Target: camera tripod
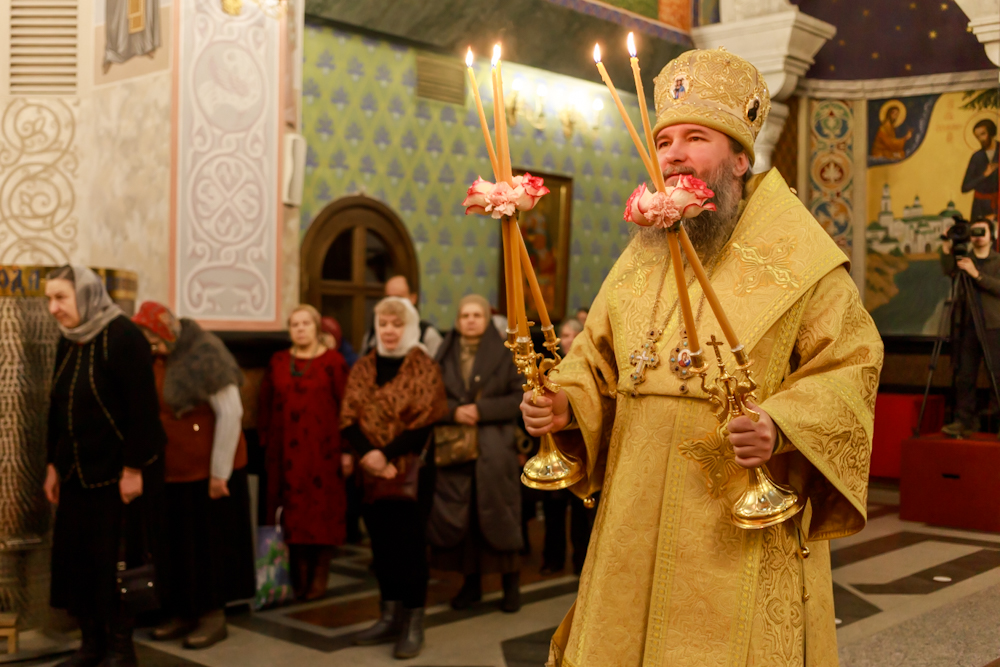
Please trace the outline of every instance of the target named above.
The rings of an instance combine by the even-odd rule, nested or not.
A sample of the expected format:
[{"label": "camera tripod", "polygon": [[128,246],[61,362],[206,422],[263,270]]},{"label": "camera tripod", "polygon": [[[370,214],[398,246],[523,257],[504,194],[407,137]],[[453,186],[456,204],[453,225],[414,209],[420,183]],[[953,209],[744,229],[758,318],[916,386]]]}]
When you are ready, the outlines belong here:
[{"label": "camera tripod", "polygon": [[[1000,392],[994,372],[994,361],[991,357],[989,347],[986,343],[984,318],[981,306],[975,299],[975,288],[972,283],[972,278],[964,271],[956,267],[956,271],[952,278],[949,298],[946,300],[928,368],[928,376],[916,426],[913,431],[914,438],[919,436],[930,390],[944,341],[956,327],[954,321],[955,307],[959,299],[963,299],[965,306],[972,315],[976,335],[983,352],[983,356],[994,394],[1000,406]],[[952,361],[953,367],[958,356],[957,345],[952,346]],[[958,337],[953,337],[953,344],[958,342]]]}]

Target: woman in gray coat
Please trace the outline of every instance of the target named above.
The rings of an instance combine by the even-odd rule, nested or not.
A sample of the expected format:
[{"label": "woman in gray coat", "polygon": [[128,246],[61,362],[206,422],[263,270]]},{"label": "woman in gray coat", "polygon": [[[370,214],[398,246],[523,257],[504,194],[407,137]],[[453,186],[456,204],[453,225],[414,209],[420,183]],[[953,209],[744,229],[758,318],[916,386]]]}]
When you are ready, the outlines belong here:
[{"label": "woman in gray coat", "polygon": [[[521,511],[520,476],[515,426],[522,393],[522,381],[497,330],[491,324],[489,302],[477,295],[468,295],[460,301],[457,327],[446,336],[437,354],[448,399],[449,414],[435,429],[438,468],[435,496],[428,529],[432,568],[464,573],[465,583],[451,603],[454,609],[465,609],[481,599],[481,574],[502,573],[504,596],[501,609],[512,614],[520,609],[519,576],[519,553],[523,545],[520,524]],[[479,450],[474,461],[464,452]]]}]

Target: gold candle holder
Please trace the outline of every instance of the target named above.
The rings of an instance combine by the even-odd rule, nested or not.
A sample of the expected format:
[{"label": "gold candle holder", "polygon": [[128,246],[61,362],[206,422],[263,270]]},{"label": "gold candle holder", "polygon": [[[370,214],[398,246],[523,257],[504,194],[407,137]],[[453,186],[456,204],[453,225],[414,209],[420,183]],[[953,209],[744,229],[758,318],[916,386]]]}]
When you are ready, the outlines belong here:
[{"label": "gold candle holder", "polygon": [[[765,464],[748,470],[748,488],[736,502],[731,512],[731,520],[736,526],[746,529],[762,529],[782,522],[794,516],[804,508],[804,500],[792,489],[778,484],[771,478]],[[737,369],[744,378],[739,379],[728,372],[719,350],[722,343],[713,335],[708,345],[715,349],[719,374],[710,387],[706,381],[707,371],[703,368],[696,372],[700,376],[702,390],[706,392],[715,410],[715,415],[720,424],[726,424],[734,418],[745,415],[756,423],[761,416],[748,405],[748,401],[757,399],[754,393],[757,387],[750,372],[751,361],[742,346],[733,350],[737,363]]]},{"label": "gold candle holder", "polygon": [[[556,447],[552,434],[548,433],[541,437],[539,452],[525,464],[521,478],[522,483],[531,488],[553,491],[566,488],[575,484],[584,478],[583,464],[577,458],[559,451]],[[554,359],[547,358],[535,351],[530,336],[517,336],[513,343],[514,360],[519,372],[525,377],[524,391],[532,391],[534,401],[546,390],[555,394],[561,388],[548,378],[548,373],[559,363]],[[546,345],[549,349],[558,348],[558,339],[554,339],[554,333],[546,333]],[[508,341],[515,332],[508,331]]]}]

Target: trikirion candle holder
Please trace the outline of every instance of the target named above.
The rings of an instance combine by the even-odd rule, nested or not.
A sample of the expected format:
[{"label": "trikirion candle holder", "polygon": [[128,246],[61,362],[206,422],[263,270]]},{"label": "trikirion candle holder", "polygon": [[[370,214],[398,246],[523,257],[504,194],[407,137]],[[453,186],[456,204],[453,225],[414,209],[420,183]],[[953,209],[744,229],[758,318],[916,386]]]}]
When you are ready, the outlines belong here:
[{"label": "trikirion candle holder", "polygon": [[[548,374],[561,361],[558,338],[552,323],[517,220],[517,211],[530,209],[548,190],[542,186],[541,180],[528,174],[516,177],[512,174],[507,133],[499,43],[494,48],[491,73],[494,98],[494,125],[496,129],[496,145],[494,149],[472,66],[473,58],[470,48],[466,61],[482,130],[496,181],[495,185],[478,180],[470,190],[466,203],[468,212],[490,213],[501,222],[508,324],[506,347],[512,351],[516,368],[525,377],[524,390],[532,392],[532,401],[537,401],[546,391],[556,393],[561,388],[549,379]],[[550,433],[541,437],[539,452],[525,464],[521,480],[528,487],[545,490],[557,490],[569,487],[583,479],[584,467],[581,461],[558,450]],[[549,358],[536,352],[530,336],[524,297],[524,281],[526,277],[545,340],[544,347],[553,355]]]},{"label": "trikirion candle holder", "polygon": [[[804,501],[793,489],[779,485],[770,476],[765,464],[748,470],[748,487],[731,509],[731,520],[736,526],[746,529],[762,529],[782,522],[794,516],[804,508]],[[748,405],[748,401],[757,399],[754,393],[757,387],[750,372],[751,361],[742,347],[732,350],[737,362],[737,369],[743,377],[737,378],[729,373],[718,348],[723,344],[712,335],[709,344],[715,352],[719,374],[710,384],[706,382],[707,371],[704,366],[696,372],[700,377],[702,391],[706,393],[715,409],[715,415],[721,426],[744,414],[756,423],[761,416]]]}]

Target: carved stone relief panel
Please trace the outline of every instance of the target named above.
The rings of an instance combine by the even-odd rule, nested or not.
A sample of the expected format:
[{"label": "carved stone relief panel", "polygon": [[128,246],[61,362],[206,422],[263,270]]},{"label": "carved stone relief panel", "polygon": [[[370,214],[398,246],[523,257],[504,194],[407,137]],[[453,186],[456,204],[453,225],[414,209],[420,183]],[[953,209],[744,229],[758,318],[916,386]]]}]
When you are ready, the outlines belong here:
[{"label": "carved stone relief panel", "polygon": [[279,152],[279,22],[264,15],[254,4],[248,2],[239,16],[226,15],[217,2],[184,3],[181,9],[181,51],[179,61],[179,96],[180,112],[177,150],[176,255],[173,277],[177,310],[181,315],[217,321],[270,323],[277,319],[279,203],[277,199]]},{"label": "carved stone relief panel", "polygon": [[79,147],[76,142],[80,103],[74,98],[0,98],[0,264],[66,264],[77,252],[78,210]]}]

